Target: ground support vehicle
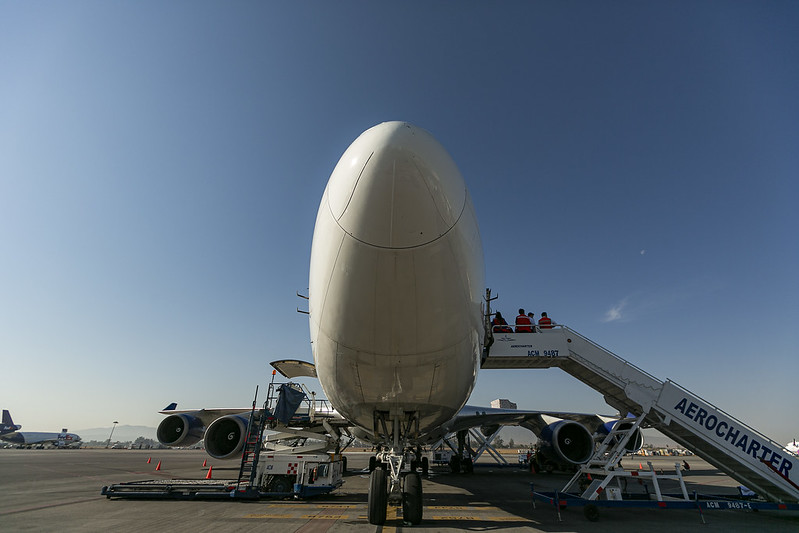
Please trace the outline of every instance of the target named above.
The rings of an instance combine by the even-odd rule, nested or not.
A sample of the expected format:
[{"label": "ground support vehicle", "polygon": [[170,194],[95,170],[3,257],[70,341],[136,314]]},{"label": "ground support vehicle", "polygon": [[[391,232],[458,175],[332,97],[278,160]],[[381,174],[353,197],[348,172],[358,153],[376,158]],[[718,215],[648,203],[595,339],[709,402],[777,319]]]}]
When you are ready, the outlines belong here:
[{"label": "ground support vehicle", "polygon": [[116,484],[103,487],[100,493],[108,498],[186,499],[235,499],[284,498],[291,497],[302,499],[329,493],[343,484],[343,465],[340,455],[332,456],[325,454],[303,455],[292,455],[264,454],[258,464],[257,474],[247,487],[241,487],[239,480],[203,480],[193,479],[149,480]]},{"label": "ground support vehicle", "polygon": [[328,493],[343,485],[343,463],[339,454],[332,457],[327,454],[297,455],[269,454],[262,457],[259,462],[256,487],[260,494],[267,496],[293,496],[299,498],[305,498]]}]

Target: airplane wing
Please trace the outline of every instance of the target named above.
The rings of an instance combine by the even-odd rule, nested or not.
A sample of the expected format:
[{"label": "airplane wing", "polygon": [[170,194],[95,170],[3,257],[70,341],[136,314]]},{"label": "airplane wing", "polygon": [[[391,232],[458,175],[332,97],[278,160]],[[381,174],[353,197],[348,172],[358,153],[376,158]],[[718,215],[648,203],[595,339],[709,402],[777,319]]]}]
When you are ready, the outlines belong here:
[{"label": "airplane wing", "polygon": [[159,412],[159,414],[170,415],[179,415],[183,414],[188,415],[200,420],[204,426],[208,426],[214,421],[224,416],[231,415],[239,415],[243,413],[249,413],[252,407],[240,408],[219,408],[197,409],[188,409],[180,410],[176,409],[177,404],[173,403],[168,406]]},{"label": "airplane wing", "polygon": [[529,429],[538,435],[542,429],[557,419],[574,421],[594,430],[599,426],[613,420],[618,420],[619,416],[579,413],[548,411],[536,411],[509,409],[488,408],[468,405],[463,407],[454,418],[444,426],[449,433],[476,427],[484,427],[508,425],[518,425]]},{"label": "airplane wing", "polygon": [[[465,406],[454,418],[442,426],[439,433],[429,436],[435,439],[443,438],[452,433],[464,431],[477,427],[487,437],[497,431],[501,426],[516,425],[530,429],[538,438],[540,443],[549,450],[549,455],[574,465],[581,464],[587,461],[593,453],[595,440],[600,435],[609,433],[614,425],[619,422],[632,426],[633,422],[625,421],[625,417],[594,414],[547,411],[533,411]],[[630,452],[637,451],[643,444],[643,437],[637,428],[625,448]]]}]

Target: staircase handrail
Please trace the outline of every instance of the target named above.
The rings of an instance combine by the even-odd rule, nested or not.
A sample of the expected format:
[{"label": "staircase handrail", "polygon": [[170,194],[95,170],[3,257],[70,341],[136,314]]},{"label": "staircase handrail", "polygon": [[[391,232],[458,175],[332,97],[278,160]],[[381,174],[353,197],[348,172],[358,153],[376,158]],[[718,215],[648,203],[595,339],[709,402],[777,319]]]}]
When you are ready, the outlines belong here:
[{"label": "staircase handrail", "polygon": [[561,328],[578,337],[582,340],[603,351],[624,365],[631,368],[653,380],[662,383],[663,381],[630,362],[624,359],[613,352],[565,325]]}]

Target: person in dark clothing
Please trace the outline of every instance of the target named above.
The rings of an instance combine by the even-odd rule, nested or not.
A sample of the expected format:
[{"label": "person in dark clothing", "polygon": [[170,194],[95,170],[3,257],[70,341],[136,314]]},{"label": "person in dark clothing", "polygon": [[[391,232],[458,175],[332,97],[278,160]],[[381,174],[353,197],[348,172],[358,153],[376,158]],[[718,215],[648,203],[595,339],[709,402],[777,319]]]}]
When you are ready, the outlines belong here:
[{"label": "person in dark clothing", "polygon": [[495,333],[504,333],[513,332],[512,328],[508,325],[501,312],[497,312],[492,322],[492,331]]}]

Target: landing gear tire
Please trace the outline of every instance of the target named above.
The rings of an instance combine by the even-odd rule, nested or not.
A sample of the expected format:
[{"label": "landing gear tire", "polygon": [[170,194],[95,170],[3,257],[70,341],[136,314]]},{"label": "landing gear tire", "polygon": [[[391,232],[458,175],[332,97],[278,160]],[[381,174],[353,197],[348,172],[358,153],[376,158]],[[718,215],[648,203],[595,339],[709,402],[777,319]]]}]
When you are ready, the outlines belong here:
[{"label": "landing gear tire", "polygon": [[286,493],[291,492],[291,485],[287,479],[281,478],[276,478],[271,484],[271,491],[277,493]]},{"label": "landing gear tire", "polygon": [[370,475],[370,483],[368,495],[368,502],[367,517],[370,524],[375,525],[382,525],[385,523],[387,511],[387,479],[386,470],[381,468],[375,468]]},{"label": "landing gear tire", "polygon": [[376,469],[377,465],[377,458],[373,456],[369,458],[369,472],[373,472]]},{"label": "landing gear tire", "polygon": [[403,521],[415,525],[421,524],[423,511],[421,478],[417,472],[411,472],[404,477],[404,487],[402,495],[402,501]]},{"label": "landing gear tire", "polygon": [[461,458],[456,455],[453,455],[450,460],[449,464],[451,472],[455,474],[460,473],[461,469]]},{"label": "landing gear tire", "polygon": [[426,478],[429,474],[429,461],[427,457],[422,457],[421,462],[422,473]]},{"label": "landing gear tire", "polygon": [[466,458],[463,462],[463,472],[466,473],[473,473],[474,469],[473,462],[471,458]]},{"label": "landing gear tire", "polygon": [[593,504],[587,504],[584,508],[584,514],[586,518],[590,521],[594,522],[598,521],[599,517],[599,510],[597,506]]}]

